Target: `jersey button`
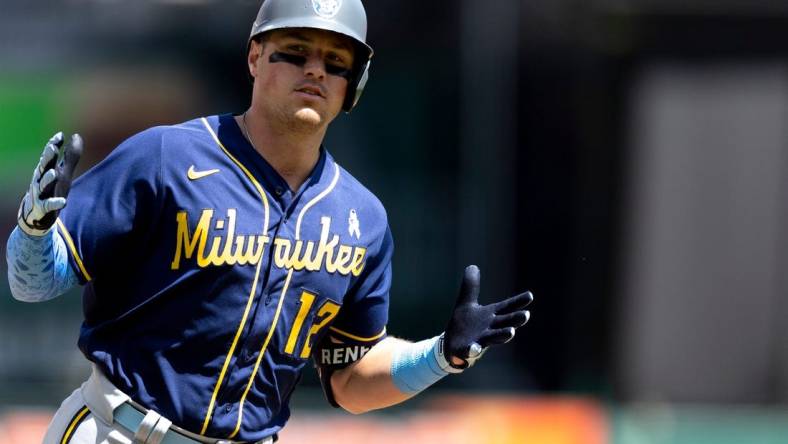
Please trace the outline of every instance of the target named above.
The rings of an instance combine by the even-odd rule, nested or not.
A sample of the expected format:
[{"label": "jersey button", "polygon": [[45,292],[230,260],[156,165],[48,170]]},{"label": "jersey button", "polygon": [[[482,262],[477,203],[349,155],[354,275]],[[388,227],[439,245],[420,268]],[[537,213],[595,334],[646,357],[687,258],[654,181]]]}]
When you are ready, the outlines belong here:
[{"label": "jersey button", "polygon": [[226,413],[230,413],[232,409],[232,407],[229,403],[227,406],[226,404],[225,411]]},{"label": "jersey button", "polygon": [[278,187],[275,188],[275,192],[277,196],[281,196],[284,192],[284,190],[283,188],[278,186]]}]

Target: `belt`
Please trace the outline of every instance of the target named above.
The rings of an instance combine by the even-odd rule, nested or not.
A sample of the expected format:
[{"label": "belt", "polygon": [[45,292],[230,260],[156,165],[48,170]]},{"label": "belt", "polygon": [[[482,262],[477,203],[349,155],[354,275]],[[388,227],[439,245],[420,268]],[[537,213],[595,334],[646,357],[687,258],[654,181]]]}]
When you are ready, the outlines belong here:
[{"label": "belt", "polygon": [[[219,440],[203,437],[199,440],[189,437],[184,433],[189,433],[172,425],[170,421],[150,409],[145,413],[131,404],[131,402],[126,402],[114,410],[113,417],[114,421],[135,434],[135,443],[139,442],[145,444],[235,444],[241,442],[226,440]],[[253,444],[272,444],[274,441],[273,437],[268,437]]]}]

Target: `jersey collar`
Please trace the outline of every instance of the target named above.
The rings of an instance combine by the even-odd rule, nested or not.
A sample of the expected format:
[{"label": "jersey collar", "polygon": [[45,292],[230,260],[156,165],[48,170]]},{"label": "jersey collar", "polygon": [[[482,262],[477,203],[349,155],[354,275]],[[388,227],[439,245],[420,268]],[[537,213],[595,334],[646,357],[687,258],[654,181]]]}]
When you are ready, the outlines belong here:
[{"label": "jersey collar", "polygon": [[253,174],[270,196],[276,200],[284,210],[298,201],[303,194],[311,187],[332,179],[331,172],[334,168],[325,168],[334,164],[333,159],[322,144],[320,148],[320,156],[316,165],[310,175],[298,191],[291,191],[288,184],[263,156],[258,153],[246,138],[234,118],[233,114],[228,113],[219,115],[216,130],[217,136],[228,151],[235,157]]}]

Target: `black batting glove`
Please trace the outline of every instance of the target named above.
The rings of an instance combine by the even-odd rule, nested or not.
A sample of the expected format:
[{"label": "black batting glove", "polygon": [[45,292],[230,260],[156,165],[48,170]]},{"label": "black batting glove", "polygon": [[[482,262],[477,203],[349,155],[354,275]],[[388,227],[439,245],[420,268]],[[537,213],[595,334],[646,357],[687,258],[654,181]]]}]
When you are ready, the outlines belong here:
[{"label": "black batting glove", "polygon": [[[479,359],[489,346],[506,343],[514,337],[516,329],[526,323],[530,317],[530,312],[524,308],[533,300],[532,292],[525,292],[501,301],[487,305],[480,305],[478,301],[480,286],[480,270],[474,265],[466,267],[459,294],[450,319],[442,338],[442,345],[438,350],[439,362],[444,370],[455,373],[459,372],[470,366]],[[461,358],[464,362],[460,365],[452,363],[452,357]]]},{"label": "black batting glove", "polygon": [[75,168],[82,152],[82,138],[77,134],[73,135],[68,143],[64,143],[64,138],[62,132],[58,132],[48,142],[43,151],[38,164],[35,169],[28,191],[22,200],[18,214],[18,224],[23,231],[34,236],[41,236],[47,233],[53,226],[61,209],[66,206],[66,197],[69,192]]}]

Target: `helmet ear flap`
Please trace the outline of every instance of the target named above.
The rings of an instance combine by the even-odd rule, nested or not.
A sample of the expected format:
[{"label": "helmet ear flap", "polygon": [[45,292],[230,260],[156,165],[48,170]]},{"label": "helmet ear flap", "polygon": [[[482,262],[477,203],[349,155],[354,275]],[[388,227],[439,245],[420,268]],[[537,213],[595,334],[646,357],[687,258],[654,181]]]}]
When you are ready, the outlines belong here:
[{"label": "helmet ear flap", "polygon": [[369,69],[371,64],[371,60],[367,60],[361,69],[356,72],[360,73],[354,77],[348,87],[344,103],[343,104],[343,109],[347,114],[353,109],[358,102],[362,94],[369,77]]}]

